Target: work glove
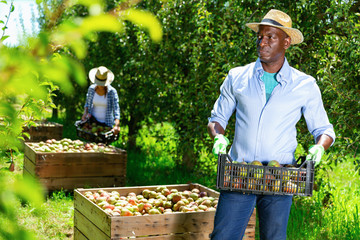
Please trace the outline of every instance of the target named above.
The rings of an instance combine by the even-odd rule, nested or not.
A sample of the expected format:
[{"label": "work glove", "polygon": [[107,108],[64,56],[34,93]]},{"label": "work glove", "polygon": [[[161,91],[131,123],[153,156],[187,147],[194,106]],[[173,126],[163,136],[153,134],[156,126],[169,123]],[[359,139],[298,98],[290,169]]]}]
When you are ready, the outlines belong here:
[{"label": "work glove", "polygon": [[317,166],[320,162],[323,155],[325,151],[324,147],[321,145],[312,145],[309,149],[309,154],[307,155],[306,160],[311,160],[315,161],[315,166]]},{"label": "work glove", "polygon": [[228,146],[229,142],[228,138],[221,134],[217,134],[214,139],[214,143],[213,150],[212,150],[215,157],[217,158],[219,153],[226,153],[226,147]]}]

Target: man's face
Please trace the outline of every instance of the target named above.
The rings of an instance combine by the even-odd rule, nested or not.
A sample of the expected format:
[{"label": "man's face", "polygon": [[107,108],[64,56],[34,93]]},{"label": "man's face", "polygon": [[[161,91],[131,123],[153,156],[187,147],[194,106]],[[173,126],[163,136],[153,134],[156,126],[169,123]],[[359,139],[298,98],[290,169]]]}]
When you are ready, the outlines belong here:
[{"label": "man's face", "polygon": [[266,63],[274,63],[279,61],[283,61],[285,54],[285,50],[290,46],[291,40],[289,36],[285,32],[278,28],[273,27],[264,25],[259,25],[259,31],[257,34],[257,38],[256,42],[257,46],[257,52],[261,62]]}]

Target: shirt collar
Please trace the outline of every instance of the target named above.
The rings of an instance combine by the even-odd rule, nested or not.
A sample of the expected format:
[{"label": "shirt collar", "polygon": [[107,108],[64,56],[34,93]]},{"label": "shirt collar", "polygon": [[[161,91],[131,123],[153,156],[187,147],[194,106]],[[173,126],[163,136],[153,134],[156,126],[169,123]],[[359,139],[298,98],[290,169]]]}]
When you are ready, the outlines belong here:
[{"label": "shirt collar", "polygon": [[[282,67],[278,73],[276,77],[278,82],[286,82],[286,83],[291,81],[291,68],[286,58],[286,56]],[[255,75],[258,76],[259,78],[264,74],[264,70],[261,63],[259,57],[255,63],[255,69],[254,67]]]}]

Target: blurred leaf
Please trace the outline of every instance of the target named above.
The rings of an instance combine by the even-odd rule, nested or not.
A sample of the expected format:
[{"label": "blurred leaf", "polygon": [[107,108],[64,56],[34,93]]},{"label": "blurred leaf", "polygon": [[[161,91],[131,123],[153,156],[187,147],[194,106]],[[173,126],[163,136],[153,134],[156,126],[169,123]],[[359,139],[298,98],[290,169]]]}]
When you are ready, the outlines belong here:
[{"label": "blurred leaf", "polygon": [[17,197],[22,200],[30,204],[34,207],[36,208],[40,208],[43,202],[45,201],[44,196],[44,190],[41,184],[35,178],[31,177],[24,176],[23,179],[18,178],[14,183],[13,189],[16,194]]},{"label": "blurred leaf", "polygon": [[9,37],[8,35],[4,35],[0,40],[1,41],[3,41]]},{"label": "blurred leaf", "polygon": [[69,43],[69,45],[74,52],[76,56],[80,59],[84,59],[87,54],[87,44],[81,39],[76,40],[78,41],[73,41]]},{"label": "blurred leaf", "polygon": [[146,29],[149,33],[152,40],[156,42],[160,42],[162,39],[162,35],[163,35],[162,31],[162,27],[159,21],[154,15],[149,12],[141,10],[131,9],[130,9],[125,12],[124,17],[125,19],[130,21],[139,26]]},{"label": "blurred leaf", "polygon": [[104,1],[102,0],[70,0],[68,4],[68,7],[70,7],[74,5],[79,4],[89,7],[90,7],[94,5],[103,5]]},{"label": "blurred leaf", "polygon": [[[30,139],[30,134],[27,132],[23,132],[23,136],[29,139]],[[22,139],[23,139],[23,138],[22,137]]]},{"label": "blurred leaf", "polygon": [[83,19],[80,25],[80,29],[79,30],[85,35],[93,31],[103,31],[114,32],[118,32],[122,31],[122,27],[121,23],[117,20],[117,18],[111,15],[107,14],[103,14],[101,15],[91,16],[84,18]]},{"label": "blurred leaf", "polygon": [[0,102],[0,116],[14,116],[15,112],[15,110],[13,106],[12,105],[12,104],[5,102]]}]

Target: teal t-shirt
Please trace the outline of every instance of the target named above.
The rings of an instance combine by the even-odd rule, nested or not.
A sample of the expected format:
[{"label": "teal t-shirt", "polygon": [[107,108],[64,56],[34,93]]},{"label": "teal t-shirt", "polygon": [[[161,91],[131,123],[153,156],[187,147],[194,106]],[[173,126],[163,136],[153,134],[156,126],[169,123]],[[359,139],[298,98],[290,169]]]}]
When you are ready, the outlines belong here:
[{"label": "teal t-shirt", "polygon": [[264,71],[264,73],[262,77],[261,78],[265,85],[266,97],[266,101],[268,101],[269,97],[270,97],[273,90],[278,83],[278,81],[276,79],[276,74],[278,73],[269,73]]}]

